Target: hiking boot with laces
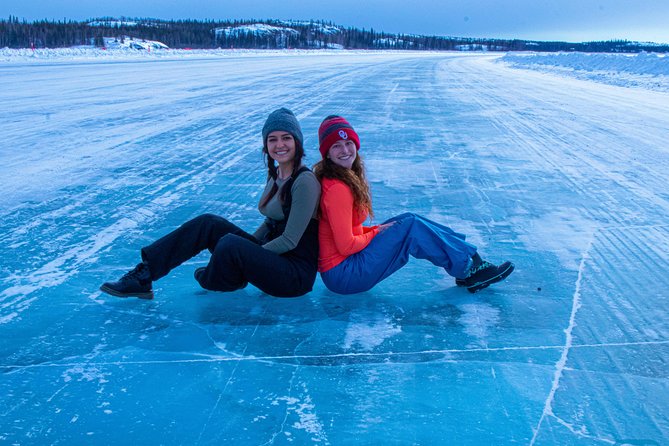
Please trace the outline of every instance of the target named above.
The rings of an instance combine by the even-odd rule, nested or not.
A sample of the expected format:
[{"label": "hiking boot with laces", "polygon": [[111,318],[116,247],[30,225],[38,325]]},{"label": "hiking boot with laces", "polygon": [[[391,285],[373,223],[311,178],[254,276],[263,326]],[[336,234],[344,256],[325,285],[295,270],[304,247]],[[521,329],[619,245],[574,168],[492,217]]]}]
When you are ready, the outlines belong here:
[{"label": "hiking boot with laces", "polygon": [[153,298],[152,283],[150,271],[147,264],[142,262],[115,282],[105,282],[100,288],[100,290],[113,296],[124,298],[131,297],[136,297],[149,300]]},{"label": "hiking boot with laces", "polygon": [[492,284],[503,280],[513,272],[514,268],[513,263],[507,261],[498,266],[486,261],[482,260],[479,262],[475,262],[475,266],[471,268],[468,276],[463,279],[456,279],[456,284],[459,286],[466,286],[469,292],[474,293],[491,285]]}]

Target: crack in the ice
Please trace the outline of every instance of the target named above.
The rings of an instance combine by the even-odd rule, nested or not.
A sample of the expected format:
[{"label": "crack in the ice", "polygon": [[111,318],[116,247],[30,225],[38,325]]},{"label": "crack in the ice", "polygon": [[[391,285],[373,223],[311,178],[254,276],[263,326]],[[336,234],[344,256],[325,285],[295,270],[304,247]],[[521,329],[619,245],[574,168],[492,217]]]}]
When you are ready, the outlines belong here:
[{"label": "crack in the ice", "polygon": [[582,255],[577,277],[572,303],[572,307],[568,326],[565,330],[565,341],[560,358],[555,366],[555,371],[551,389],[546,399],[540,419],[534,431],[530,446],[534,445],[545,418],[549,416],[557,418],[553,412],[552,404],[568,359],[569,352],[572,347],[573,338],[571,333],[576,325],[576,315],[581,305],[581,283],[585,267],[586,260],[589,259],[589,254],[593,244],[595,234],[593,234],[589,243]]},{"label": "crack in the ice", "polygon": [[[235,365],[227,381],[223,388],[219,393],[218,397],[215,403],[210,412],[208,417],[201,430],[197,440],[195,444],[200,444],[202,437],[218,406],[221,400],[223,395],[232,381],[241,361],[238,361]],[[255,328],[241,354],[242,358],[244,356],[251,340],[255,335],[257,331],[260,324],[260,320],[256,325]],[[266,311],[266,306],[263,310],[263,317]]]},{"label": "crack in the ice", "polygon": [[[387,359],[408,356],[413,357],[422,355],[431,356],[440,354],[445,355],[474,353],[509,352],[541,350],[553,350],[564,349],[565,345],[545,345],[541,346],[523,346],[458,349],[425,350],[421,351],[376,353],[370,352],[312,355],[245,356],[241,355],[230,357],[209,356],[202,358],[200,353],[193,353],[197,358],[189,359],[130,361],[73,362],[63,363],[44,362],[36,364],[20,365],[0,365],[0,370],[5,370],[10,373],[33,368],[86,366],[106,366],[149,365],[201,363],[232,362],[246,362],[283,361],[313,359],[378,358],[380,363],[388,363]],[[590,344],[572,345],[571,349],[589,348],[624,347],[646,345],[669,345],[669,340],[660,340],[656,341],[646,341]],[[454,362],[451,358],[448,362]]]}]

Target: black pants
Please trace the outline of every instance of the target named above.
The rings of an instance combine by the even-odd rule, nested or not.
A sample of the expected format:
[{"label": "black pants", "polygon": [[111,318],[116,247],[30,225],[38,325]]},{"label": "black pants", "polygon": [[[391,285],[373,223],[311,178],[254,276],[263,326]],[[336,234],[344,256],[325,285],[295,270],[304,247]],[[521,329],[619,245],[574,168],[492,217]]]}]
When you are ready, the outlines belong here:
[{"label": "black pants", "polygon": [[311,291],[316,275],[316,258],[313,263],[293,254],[293,251],[280,255],[263,248],[259,240],[223,218],[212,214],[204,214],[187,222],[175,230],[146,247],[142,248],[142,258],[149,266],[153,280],[157,280],[166,275],[173,269],[206,249],[212,254],[208,265],[198,281],[203,288],[218,291],[232,291],[243,288],[250,283],[266,293],[278,297],[296,297]]}]

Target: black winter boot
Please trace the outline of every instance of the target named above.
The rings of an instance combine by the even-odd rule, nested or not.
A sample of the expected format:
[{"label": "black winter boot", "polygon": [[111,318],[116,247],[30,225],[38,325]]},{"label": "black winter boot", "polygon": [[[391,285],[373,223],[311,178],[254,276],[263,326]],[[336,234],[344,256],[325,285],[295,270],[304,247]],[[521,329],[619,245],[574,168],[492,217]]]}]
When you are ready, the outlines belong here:
[{"label": "black winter boot", "polygon": [[514,268],[513,263],[507,261],[498,266],[486,261],[482,260],[478,254],[473,255],[473,263],[468,276],[463,279],[456,279],[456,284],[467,287],[469,292],[474,293],[491,285],[492,284],[503,280],[513,272]]},{"label": "black winter boot", "polygon": [[150,271],[148,265],[142,262],[115,282],[105,282],[99,289],[113,296],[125,298],[128,297],[137,297],[143,299],[153,299],[152,283]]},{"label": "black winter boot", "polygon": [[202,278],[206,269],[206,267],[198,267],[194,272],[194,276],[197,282],[201,284]]}]

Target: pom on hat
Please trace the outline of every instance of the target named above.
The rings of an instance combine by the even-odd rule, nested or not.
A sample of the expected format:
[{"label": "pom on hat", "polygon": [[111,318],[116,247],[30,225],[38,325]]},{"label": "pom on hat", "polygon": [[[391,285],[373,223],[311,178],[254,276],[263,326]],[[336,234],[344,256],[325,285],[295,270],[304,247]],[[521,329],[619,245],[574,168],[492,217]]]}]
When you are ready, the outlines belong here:
[{"label": "pom on hat", "polygon": [[318,134],[319,136],[319,149],[323,158],[325,158],[331,146],[339,140],[352,140],[355,144],[357,150],[360,150],[360,143],[359,138],[353,127],[349,124],[347,120],[340,116],[330,115],[324,119],[319,128]]},{"label": "pom on hat", "polygon": [[292,134],[294,138],[303,144],[303,137],[300,125],[293,112],[286,108],[281,108],[272,112],[268,117],[262,129],[263,143],[266,146],[268,135],[275,131],[284,131]]}]

